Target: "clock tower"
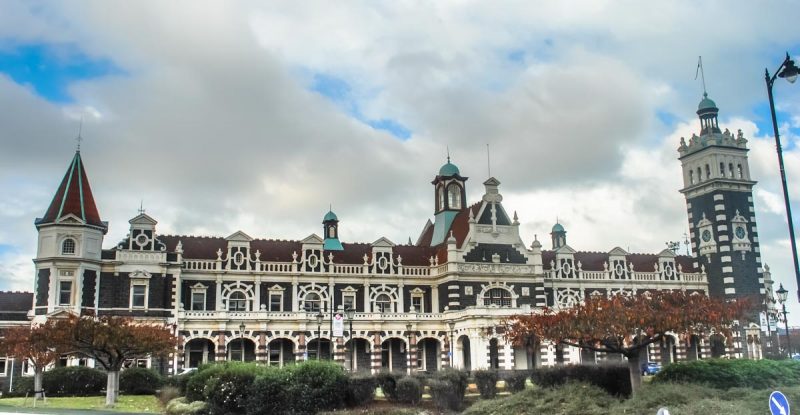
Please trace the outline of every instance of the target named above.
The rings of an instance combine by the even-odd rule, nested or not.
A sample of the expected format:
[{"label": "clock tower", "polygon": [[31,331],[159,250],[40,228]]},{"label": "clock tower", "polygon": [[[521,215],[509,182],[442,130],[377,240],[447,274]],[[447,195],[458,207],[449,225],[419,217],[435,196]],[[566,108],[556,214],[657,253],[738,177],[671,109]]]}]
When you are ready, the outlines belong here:
[{"label": "clock tower", "polygon": [[684,187],[680,190],[686,197],[689,226],[696,269],[704,266],[708,277],[710,295],[719,298],[732,298],[764,295],[763,277],[752,191],[756,182],[751,179],[747,156],[747,141],[740,130],[735,135],[727,130],[721,131],[718,125],[718,107],[705,93],[697,111],[701,125],[700,136],[693,134],[688,143],[682,137],[678,150],[683,172]]}]

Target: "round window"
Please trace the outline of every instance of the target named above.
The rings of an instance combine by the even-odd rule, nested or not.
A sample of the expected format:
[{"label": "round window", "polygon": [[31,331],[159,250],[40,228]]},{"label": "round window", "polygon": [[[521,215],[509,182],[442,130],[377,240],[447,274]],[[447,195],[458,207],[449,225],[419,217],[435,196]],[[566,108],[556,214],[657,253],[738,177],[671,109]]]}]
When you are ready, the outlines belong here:
[{"label": "round window", "polygon": [[146,234],[140,234],[136,237],[135,241],[139,246],[143,246],[147,244],[149,239]]}]

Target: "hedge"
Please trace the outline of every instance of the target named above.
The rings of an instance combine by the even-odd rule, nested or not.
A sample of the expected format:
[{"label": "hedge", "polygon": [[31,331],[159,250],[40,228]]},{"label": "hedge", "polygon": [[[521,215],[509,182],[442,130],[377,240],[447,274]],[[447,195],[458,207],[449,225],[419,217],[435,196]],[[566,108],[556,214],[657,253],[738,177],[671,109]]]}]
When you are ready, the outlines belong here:
[{"label": "hedge", "polygon": [[503,379],[505,383],[507,392],[515,393],[524,390],[526,385],[526,381],[530,373],[530,372],[523,370],[509,372],[503,375]]},{"label": "hedge", "polygon": [[383,394],[387,400],[392,401],[397,401],[397,395],[396,390],[398,381],[405,375],[401,373],[389,372],[379,372],[376,376],[376,380],[378,385],[381,389]]},{"label": "hedge", "polygon": [[[83,366],[71,366],[69,367],[57,367],[44,372],[42,386],[45,391],[46,396],[50,397],[71,396],[92,396],[101,395],[107,384],[107,373],[97,369],[90,368]],[[23,396],[27,393],[32,393],[33,389],[33,377],[24,376],[14,379],[12,395],[19,395]]]},{"label": "hedge", "polygon": [[122,394],[137,395],[150,395],[154,393],[163,386],[164,381],[161,375],[152,369],[140,368],[139,367],[126,369],[120,372],[120,380],[119,389]]},{"label": "hedge", "polygon": [[375,377],[363,374],[353,374],[348,377],[348,385],[345,397],[345,402],[346,406],[351,407],[360,406],[373,401],[377,384]]},{"label": "hedge", "polygon": [[481,398],[486,399],[491,399],[495,397],[497,392],[497,387],[498,375],[496,371],[492,370],[479,370],[474,372],[475,381]]},{"label": "hedge", "polygon": [[468,375],[464,372],[452,369],[447,369],[436,373],[436,375],[428,383],[430,394],[435,404],[441,409],[447,409],[456,411],[461,408],[468,383]]},{"label": "hedge", "polygon": [[769,388],[781,385],[791,386],[800,384],[800,362],[787,360],[782,361],[766,360],[728,359],[705,359],[686,362],[674,363],[666,366],[652,378],[654,383],[672,382],[699,383],[722,389],[727,389],[735,387],[764,388]]},{"label": "hedge", "polygon": [[631,396],[630,374],[627,365],[566,365],[561,366],[542,368],[538,368],[531,373],[531,379],[533,383],[542,387],[552,387],[562,385],[568,382],[585,382],[600,387],[613,396]]},{"label": "hedge", "polygon": [[399,402],[409,404],[415,405],[419,403],[422,397],[422,386],[417,378],[410,377],[404,377],[399,380],[397,384],[397,398]]}]

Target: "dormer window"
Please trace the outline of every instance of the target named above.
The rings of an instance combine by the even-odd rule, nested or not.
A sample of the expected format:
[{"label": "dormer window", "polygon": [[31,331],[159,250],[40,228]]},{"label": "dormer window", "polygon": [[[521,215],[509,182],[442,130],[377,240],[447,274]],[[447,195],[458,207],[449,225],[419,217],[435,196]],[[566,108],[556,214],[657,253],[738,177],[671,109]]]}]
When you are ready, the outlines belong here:
[{"label": "dormer window", "polygon": [[61,250],[62,255],[75,255],[76,251],[76,243],[74,239],[70,238],[67,238],[63,240]]}]

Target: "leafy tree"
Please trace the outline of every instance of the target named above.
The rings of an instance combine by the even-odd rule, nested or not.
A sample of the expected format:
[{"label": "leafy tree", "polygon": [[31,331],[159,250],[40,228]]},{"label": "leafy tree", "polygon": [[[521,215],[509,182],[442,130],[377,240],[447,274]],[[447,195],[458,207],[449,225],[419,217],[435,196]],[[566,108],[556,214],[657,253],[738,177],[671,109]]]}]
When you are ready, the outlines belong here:
[{"label": "leafy tree", "polygon": [[71,353],[95,359],[108,373],[107,384],[106,405],[110,406],[116,402],[119,389],[119,373],[126,360],[154,356],[164,356],[174,351],[176,340],[168,327],[137,322],[129,318],[114,316],[104,316],[97,318],[89,316],[73,317],[56,321],[59,335],[58,342]]},{"label": "leafy tree", "polygon": [[42,396],[43,373],[45,368],[58,360],[60,356],[64,354],[65,350],[52,340],[59,337],[58,329],[53,320],[49,320],[42,324],[33,324],[29,326],[19,326],[3,329],[3,337],[0,341],[0,354],[28,360],[34,370],[34,395],[36,400]]},{"label": "leafy tree", "polygon": [[641,384],[640,354],[651,343],[659,342],[669,332],[686,339],[693,334],[707,335],[713,332],[723,335],[730,345],[732,336],[731,328],[735,320],[744,318],[750,308],[750,301],[743,299],[733,302],[726,302],[698,294],[690,294],[684,291],[656,291],[633,295],[593,296],[571,308],[556,310],[546,307],[539,313],[513,316],[506,323],[506,337],[516,345],[521,345],[533,337],[593,351],[620,354],[627,357],[632,389],[634,395]]}]

